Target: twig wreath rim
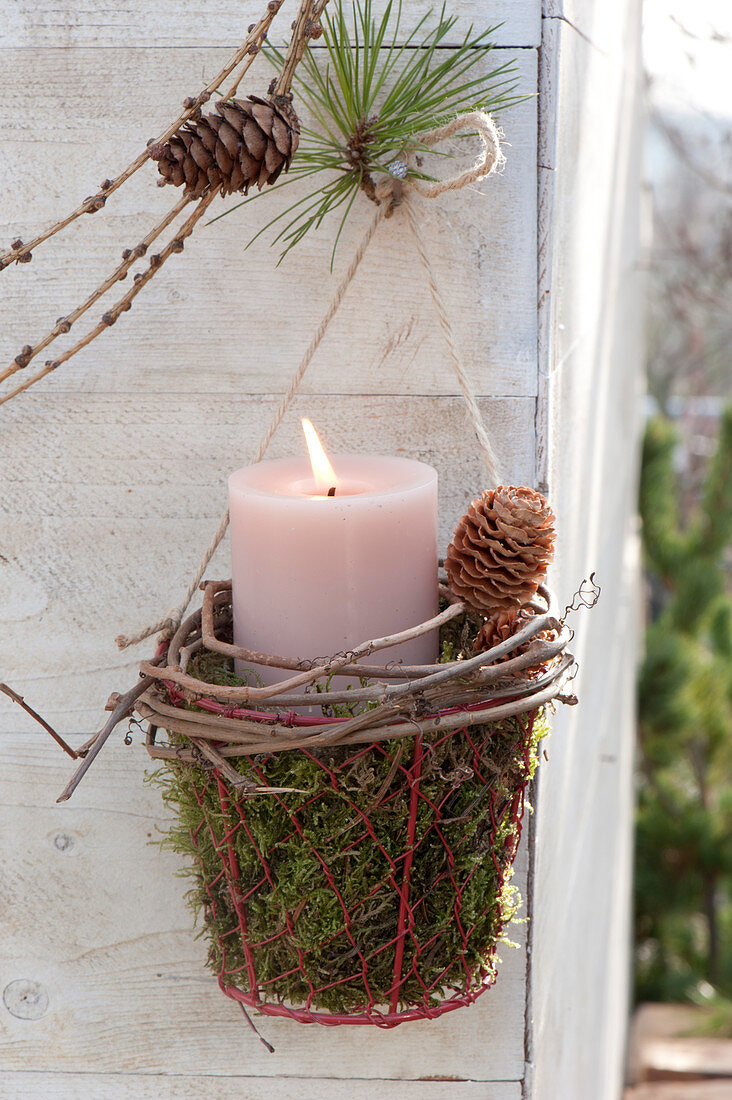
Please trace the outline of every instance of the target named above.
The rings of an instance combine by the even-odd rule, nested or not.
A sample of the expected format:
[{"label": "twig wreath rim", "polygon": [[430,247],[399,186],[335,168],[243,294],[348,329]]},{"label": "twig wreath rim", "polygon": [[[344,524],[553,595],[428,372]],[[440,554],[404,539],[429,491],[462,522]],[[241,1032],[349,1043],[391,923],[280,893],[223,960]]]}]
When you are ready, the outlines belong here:
[{"label": "twig wreath rim", "polygon": [[[383,639],[373,639],[329,659],[288,660],[278,656],[254,652],[221,640],[217,633],[230,622],[230,582],[206,582],[204,586],[204,605],[183,622],[159,663],[142,661],[139,672],[153,681],[135,706],[139,714],[155,727],[172,728],[224,744],[231,733],[231,746],[221,756],[375,741],[481,724],[487,721],[533,710],[560,696],[574,668],[574,657],[566,651],[572,633],[557,617],[557,606],[549,590],[542,586],[536,599],[525,607],[525,623],[510,638],[474,656],[423,666],[361,665],[358,659],[423,634],[469,613],[467,605],[442,592],[448,607],[433,619]],[[285,678],[275,684],[234,686],[206,683],[187,672],[190,659],[200,648],[232,658],[283,670]],[[347,703],[367,707],[356,715],[324,719],[320,725],[297,715],[291,708],[323,703]],[[369,678],[366,686],[344,690],[330,687],[334,674],[349,674]],[[204,717],[175,707],[214,710]],[[327,690],[327,695],[318,694],[318,686]]]}]

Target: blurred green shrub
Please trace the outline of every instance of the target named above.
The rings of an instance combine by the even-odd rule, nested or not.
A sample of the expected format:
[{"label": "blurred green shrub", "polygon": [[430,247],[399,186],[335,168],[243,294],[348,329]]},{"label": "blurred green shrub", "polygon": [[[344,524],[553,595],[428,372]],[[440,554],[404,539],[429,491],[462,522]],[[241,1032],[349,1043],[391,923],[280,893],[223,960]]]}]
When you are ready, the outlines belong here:
[{"label": "blurred green shrub", "polygon": [[732,996],[732,601],[730,590],[730,551],[732,547],[732,405],[722,417],[715,456],[709,464],[701,494],[692,515],[683,517],[674,463],[677,435],[665,417],[649,421],[644,442],[640,502],[651,612],[639,687],[639,746],[636,857],[636,993],[639,1000],[676,1000],[693,997],[706,983],[725,996]]}]

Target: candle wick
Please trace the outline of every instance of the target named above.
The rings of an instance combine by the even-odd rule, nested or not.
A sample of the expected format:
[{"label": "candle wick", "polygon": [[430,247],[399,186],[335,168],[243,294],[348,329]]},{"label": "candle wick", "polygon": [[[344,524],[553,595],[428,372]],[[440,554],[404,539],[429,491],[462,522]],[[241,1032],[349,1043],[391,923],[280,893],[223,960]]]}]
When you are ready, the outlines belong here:
[{"label": "candle wick", "polygon": [[327,496],[330,497],[334,497],[336,493],[336,487],[334,486],[328,489]]}]

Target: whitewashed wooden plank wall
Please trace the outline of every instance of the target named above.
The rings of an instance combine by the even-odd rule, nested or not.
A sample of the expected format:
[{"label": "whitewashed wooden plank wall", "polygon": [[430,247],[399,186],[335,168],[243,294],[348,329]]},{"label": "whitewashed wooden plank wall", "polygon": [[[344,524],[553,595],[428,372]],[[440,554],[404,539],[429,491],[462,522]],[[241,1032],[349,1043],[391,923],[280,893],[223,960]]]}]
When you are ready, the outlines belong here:
[{"label": "whitewashed wooden plank wall", "polygon": [[[469,1100],[609,1100],[613,1093],[585,1087],[599,1049],[614,1081],[620,1061],[622,991],[605,982],[602,1004],[583,1028],[573,1021],[577,985],[556,970],[570,930],[586,929],[582,869],[591,858],[608,873],[591,904],[601,906],[617,882],[612,966],[622,965],[627,873],[627,713],[587,743],[575,724],[559,719],[538,804],[532,899],[533,970],[527,1020],[526,954],[506,948],[499,983],[474,1008],[388,1033],[365,1028],[320,1030],[267,1019],[263,1025],[278,1054],[268,1056],[203,967],[204,947],[193,940],[173,857],[145,844],[163,819],[158,795],[141,784],[146,756],[116,739],[69,804],[54,805],[69,764],[21,712],[0,702],[0,991],[0,1093],[4,1097],[280,1097],[454,1097]],[[252,226],[277,204],[270,198],[201,230],[113,330],[40,385],[0,411],[1,674],[77,743],[95,726],[109,691],[127,686],[145,649],[120,655],[112,641],[175,603],[222,510],[227,470],[247,461],[371,212],[364,207],[346,234],[331,277],[327,231],[275,270],[273,253],[261,241],[244,253]],[[457,5],[459,29],[501,22],[496,60],[516,60],[523,92],[542,94],[544,151],[538,151],[536,97],[505,114],[508,165],[504,175],[467,194],[424,205],[424,228],[442,280],[449,289],[456,331],[508,481],[549,485],[559,505],[567,545],[554,582],[566,599],[590,566],[606,571],[607,617],[622,583],[615,564],[627,524],[634,451],[631,428],[589,462],[591,484],[573,481],[574,464],[596,454],[591,427],[605,428],[605,410],[592,421],[592,377],[603,378],[613,428],[632,391],[634,335],[607,350],[623,319],[600,310],[604,292],[616,293],[618,258],[609,259],[596,281],[571,212],[577,194],[593,241],[623,222],[632,247],[633,222],[610,201],[589,109],[580,128],[587,162],[572,194],[567,170],[555,192],[543,184],[543,315],[537,315],[537,173],[555,170],[551,129],[562,102],[582,100],[571,73],[602,82],[595,55],[580,65],[567,16],[553,9],[543,21],[540,0],[475,0]],[[125,164],[217,67],[262,4],[163,0],[150,4],[17,0],[4,15],[0,96],[0,244],[37,230]],[[381,229],[273,447],[273,456],[299,450],[299,414],[308,411],[334,450],[384,450],[430,460],[441,473],[441,543],[483,479],[418,263],[398,216]],[[40,248],[32,264],[0,276],[0,363],[82,297],[172,202],[172,191],[153,187],[153,169],[139,173],[105,210]],[[568,777],[587,767],[618,825],[603,840],[593,801],[583,802],[586,839],[579,848],[562,802]],[[597,510],[587,527],[586,497],[612,467],[619,481],[612,495],[613,533],[600,548]],[[589,635],[580,638],[584,660],[582,688],[593,707],[606,671]],[[601,980],[608,923],[590,940],[588,980]],[[619,694],[627,700],[630,650],[611,660]],[[606,783],[598,752],[611,755],[622,741],[625,754]],[[562,1046],[563,1093],[548,1083],[557,1044]],[[616,82],[607,120],[629,117]],[[410,23],[432,6],[421,0],[404,6]],[[228,572],[224,547],[211,566],[212,575]],[[19,1010],[20,981],[36,983]],[[563,872],[563,905],[550,880]],[[583,430],[567,444],[573,415]],[[632,42],[632,5],[627,2],[627,35]]]},{"label": "whitewashed wooden plank wall", "polygon": [[[93,48],[148,47],[237,46],[242,38],[242,32],[248,24],[261,16],[262,6],[258,0],[241,0],[236,5],[224,0],[212,0],[204,5],[191,0],[156,0],[154,7],[143,0],[106,0],[90,0],[86,4],[59,3],[55,0],[16,0],[5,15],[4,44],[13,49],[44,47],[61,48],[89,46]],[[539,47],[541,40],[541,4],[535,0],[462,0],[451,8],[456,17],[455,36],[462,36],[473,23],[477,27],[496,26],[494,41],[500,46]],[[405,5],[405,27],[412,25],[436,7],[428,0],[409,0]],[[374,11],[383,10],[385,5],[381,0],[375,0]]]},{"label": "whitewashed wooden plank wall", "polygon": [[642,306],[638,221],[642,133],[639,0],[608,5],[599,0],[549,0],[544,21],[540,71],[539,223],[540,335],[537,476],[546,480],[562,534],[553,582],[563,594],[594,569],[604,592],[595,610],[572,616],[580,672],[575,683],[581,706],[558,710],[547,749],[551,763],[539,775],[531,869],[532,912],[525,1095],[540,1100],[558,1097],[616,1100],[621,1096],[629,980],[632,791],[632,771],[635,727],[635,665],[640,633],[638,588],[639,562],[636,516],[638,447],[643,383]]}]

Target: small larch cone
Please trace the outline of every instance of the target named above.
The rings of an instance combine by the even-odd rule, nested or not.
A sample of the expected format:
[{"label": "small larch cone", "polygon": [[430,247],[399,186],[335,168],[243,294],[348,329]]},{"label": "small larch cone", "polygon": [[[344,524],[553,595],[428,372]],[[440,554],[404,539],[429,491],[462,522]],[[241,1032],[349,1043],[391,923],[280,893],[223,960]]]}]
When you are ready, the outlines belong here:
[{"label": "small larch cone", "polygon": [[545,575],[554,550],[554,516],[545,498],[539,493],[527,487],[500,486],[494,490],[487,490],[473,502],[457,526],[446,556],[445,563],[450,589],[460,599],[475,609],[488,613],[501,609],[518,609],[531,600]]},{"label": "small larch cone", "polygon": [[273,184],[283,170],[288,170],[299,141],[299,123],[293,108],[286,103],[278,104],[250,95],[246,100],[235,99],[215,103],[215,113],[191,119],[163,145],[154,145],[150,151],[151,158],[157,160],[160,174],[165,182],[184,187],[194,198],[200,198],[213,188],[220,187],[222,194],[237,192],[247,193],[250,186],[256,184],[259,190],[266,184]]}]

